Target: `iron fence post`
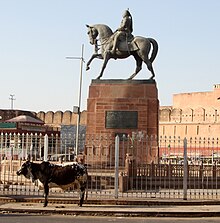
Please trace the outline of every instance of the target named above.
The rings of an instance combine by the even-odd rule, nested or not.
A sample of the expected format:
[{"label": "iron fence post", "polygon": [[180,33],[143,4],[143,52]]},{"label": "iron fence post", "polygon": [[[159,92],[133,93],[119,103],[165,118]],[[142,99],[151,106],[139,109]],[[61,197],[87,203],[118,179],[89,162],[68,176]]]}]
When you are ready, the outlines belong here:
[{"label": "iron fence post", "polygon": [[187,152],[187,140],[185,137],[183,141],[184,147],[184,167],[183,182],[183,200],[187,200],[187,189],[188,173],[188,167]]},{"label": "iron fence post", "polygon": [[48,136],[47,133],[44,137],[44,161],[48,161]]},{"label": "iron fence post", "polygon": [[115,185],[114,183],[115,191],[115,197],[117,200],[118,196],[118,183],[119,167],[119,137],[118,134],[115,138]]}]

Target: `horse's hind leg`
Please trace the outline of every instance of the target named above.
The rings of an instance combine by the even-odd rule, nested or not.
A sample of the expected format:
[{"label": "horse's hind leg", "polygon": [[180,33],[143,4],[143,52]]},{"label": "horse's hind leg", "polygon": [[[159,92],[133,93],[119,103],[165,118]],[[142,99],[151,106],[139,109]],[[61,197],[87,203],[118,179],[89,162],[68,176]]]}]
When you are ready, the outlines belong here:
[{"label": "horse's hind leg", "polygon": [[143,47],[142,50],[139,51],[138,54],[142,60],[147,66],[148,70],[151,72],[152,76],[151,75],[150,79],[154,79],[155,75],[153,68],[152,63],[149,59],[148,57],[150,49],[150,44],[148,45],[145,46],[147,47]]},{"label": "horse's hind leg", "polygon": [[136,61],[136,67],[135,72],[127,79],[129,80],[133,79],[139,72],[142,68],[142,60],[139,56],[135,55],[134,56],[134,57]]},{"label": "horse's hind leg", "polygon": [[151,75],[150,79],[154,79],[155,75],[152,64],[152,62],[150,62],[150,61],[147,57],[147,60],[144,60],[145,64],[146,64],[149,71],[151,72],[152,76]]}]

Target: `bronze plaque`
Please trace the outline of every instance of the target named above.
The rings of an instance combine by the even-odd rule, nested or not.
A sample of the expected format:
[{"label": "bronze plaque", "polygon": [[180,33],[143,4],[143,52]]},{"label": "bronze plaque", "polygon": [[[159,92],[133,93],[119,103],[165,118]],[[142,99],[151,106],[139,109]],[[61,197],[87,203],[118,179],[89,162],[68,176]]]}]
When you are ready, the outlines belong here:
[{"label": "bronze plaque", "polygon": [[106,128],[119,129],[136,129],[138,126],[138,112],[136,111],[106,111],[105,124]]}]

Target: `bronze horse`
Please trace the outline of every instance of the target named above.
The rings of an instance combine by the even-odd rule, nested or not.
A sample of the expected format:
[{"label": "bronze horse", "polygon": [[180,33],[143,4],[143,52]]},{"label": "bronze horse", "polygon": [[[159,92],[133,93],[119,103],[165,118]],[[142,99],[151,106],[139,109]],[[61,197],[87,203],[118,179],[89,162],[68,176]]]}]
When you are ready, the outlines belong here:
[{"label": "bronze horse", "polygon": [[[148,69],[152,75],[149,79],[154,79],[155,75],[152,64],[158,52],[158,45],[156,41],[152,38],[148,38],[137,36],[132,40],[134,46],[132,50],[127,47],[127,50],[123,49],[122,51],[119,47],[114,56],[110,51],[112,47],[112,38],[114,34],[110,28],[106,25],[102,24],[91,25],[93,26],[86,25],[88,29],[88,34],[91,44],[97,46],[97,41],[100,40],[101,52],[99,54],[97,49],[87,63],[86,70],[90,70],[90,64],[92,60],[96,58],[104,60],[101,71],[97,79],[101,78],[108,62],[108,60],[112,58],[117,59],[123,59],[128,57],[132,55],[136,61],[136,67],[135,72],[127,79],[129,80],[133,79],[138,73],[142,68],[142,61],[146,64]],[[149,59],[149,55],[151,48],[151,46],[153,46],[150,58]],[[124,44],[128,46],[128,43]]]}]

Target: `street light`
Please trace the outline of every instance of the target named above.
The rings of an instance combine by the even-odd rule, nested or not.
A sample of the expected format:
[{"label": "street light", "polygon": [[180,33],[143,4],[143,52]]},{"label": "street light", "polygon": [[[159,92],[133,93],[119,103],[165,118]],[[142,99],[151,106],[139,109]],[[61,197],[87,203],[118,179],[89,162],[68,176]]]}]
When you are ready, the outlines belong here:
[{"label": "street light", "polygon": [[14,106],[13,105],[13,101],[17,99],[14,98],[15,95],[14,94],[10,94],[10,98],[9,99],[11,102],[11,109],[12,111]]},{"label": "street light", "polygon": [[77,114],[77,118],[76,135],[76,143],[75,141],[76,145],[75,154],[77,156],[79,152],[79,132],[80,116],[81,99],[82,87],[82,76],[83,66],[83,62],[85,62],[83,56],[84,50],[84,46],[82,43],[82,46],[81,57],[66,57],[66,59],[76,59],[80,60],[80,76],[79,89],[78,102],[78,106],[74,106],[73,108],[73,112]]}]

